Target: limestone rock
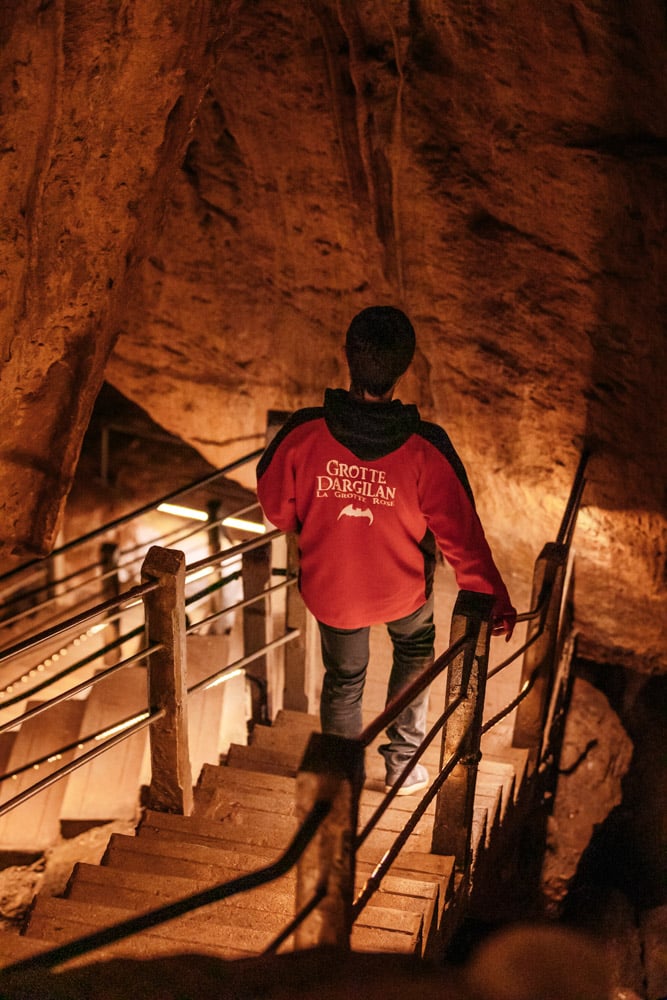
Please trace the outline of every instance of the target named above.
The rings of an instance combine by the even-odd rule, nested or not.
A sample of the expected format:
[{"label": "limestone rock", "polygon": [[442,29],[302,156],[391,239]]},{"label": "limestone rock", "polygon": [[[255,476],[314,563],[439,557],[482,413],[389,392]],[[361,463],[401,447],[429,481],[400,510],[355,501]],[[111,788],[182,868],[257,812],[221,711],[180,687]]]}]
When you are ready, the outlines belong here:
[{"label": "limestone rock", "polygon": [[566,895],[582,855],[589,843],[595,827],[603,822],[622,798],[621,782],[629,767],[632,755],[632,743],[604,695],[586,681],[576,678],[573,688],[571,705],[566,724],[560,766],[560,773],[554,807],[549,822],[547,849],[542,874],[542,888],[551,908],[556,912]]}]

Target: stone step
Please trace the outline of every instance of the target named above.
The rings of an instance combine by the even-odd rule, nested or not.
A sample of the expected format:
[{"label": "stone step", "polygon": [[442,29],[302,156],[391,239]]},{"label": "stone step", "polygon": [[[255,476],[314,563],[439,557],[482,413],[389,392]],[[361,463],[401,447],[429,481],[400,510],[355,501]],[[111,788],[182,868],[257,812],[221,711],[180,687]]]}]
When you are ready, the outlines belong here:
[{"label": "stone step", "polygon": [[488,764],[495,763],[512,766],[514,774],[514,793],[515,801],[519,795],[524,783],[530,772],[530,750],[509,746],[504,746],[501,752],[483,752],[482,761]]},{"label": "stone step", "polygon": [[421,936],[400,931],[384,930],[359,926],[354,926],[351,938],[351,948],[356,952],[411,954],[421,954],[423,950]]},{"label": "stone step", "polygon": [[[193,842],[184,836],[180,839],[157,834],[136,837],[114,834],[110,839],[102,864],[116,871],[144,873],[152,878],[177,877],[203,884],[221,883],[267,866],[277,858],[278,852],[251,846],[239,851],[237,844],[217,841]],[[400,866],[415,864],[409,854],[405,863],[400,857],[373,898],[381,905],[400,903],[401,908],[422,914],[426,933],[430,932],[435,914],[441,914],[451,886],[452,860],[434,856],[419,859],[415,871]],[[360,860],[357,864],[357,892],[372,873],[375,865]],[[293,869],[282,877],[281,884],[294,894],[296,877]],[[261,898],[261,888],[249,890]]]},{"label": "stone step", "polygon": [[14,963],[34,956],[53,947],[56,942],[36,937],[27,937],[12,930],[3,930],[0,934],[0,968],[4,968]]},{"label": "stone step", "polygon": [[195,801],[200,793],[216,788],[220,785],[238,790],[240,794],[246,789],[263,795],[272,794],[295,798],[295,777],[250,770],[238,770],[225,764],[219,765],[205,764],[200,774],[198,783],[195,787]]},{"label": "stone step", "polygon": [[[72,836],[89,827],[113,820],[131,820],[137,815],[141,768],[147,740],[147,733],[143,731],[127,738],[111,749],[98,756],[70,776],[63,799],[60,816],[64,836]],[[87,734],[113,727],[122,719],[133,717],[145,710],[147,700],[145,667],[129,667],[100,681],[90,691],[85,703],[81,732]]]},{"label": "stone step", "polygon": [[[236,780],[229,780],[227,776],[235,770],[225,767],[218,769],[221,773],[218,782],[209,779],[204,787],[198,786],[195,792],[195,803],[192,817],[219,821],[233,818],[247,808],[263,812],[268,816],[297,817],[296,779],[289,779],[292,783],[289,790],[275,792],[265,788],[248,787],[241,776],[253,772],[236,772]],[[379,829],[400,832],[405,825],[406,813],[409,809],[404,798],[395,800],[399,805],[392,805],[381,817],[378,822]],[[360,803],[359,816],[360,829],[370,818],[384,797],[384,793],[363,792]],[[418,827],[418,831],[430,833],[431,827],[429,819],[423,819]]]},{"label": "stone step", "polygon": [[[312,716],[306,716],[311,721],[296,734],[289,729],[289,722],[302,713],[291,712],[289,720],[279,715],[272,727],[257,726],[253,732],[251,748],[243,754],[243,762],[238,752],[229,757],[228,764],[246,768],[251,761],[253,765],[261,766],[270,761],[271,766],[285,774],[296,774],[309,736],[317,720]],[[499,785],[503,790],[500,806],[503,814],[514,794],[515,784],[515,766],[505,761],[488,759],[484,756],[479,768],[478,787],[481,796],[480,804],[489,810],[489,820],[487,824],[486,837],[490,837],[493,824],[494,812],[488,797],[495,794],[494,784]],[[384,772],[384,760],[378,755],[372,756],[377,747],[372,746],[366,756],[366,768],[369,784],[383,784]],[[424,763],[434,776],[439,763],[439,749],[434,743],[423,757]]]},{"label": "stone step", "polygon": [[500,828],[502,796],[502,786],[496,784],[486,785],[477,783],[474,802],[474,811],[485,811],[484,835],[478,846],[488,847],[492,838]]},{"label": "stone step", "polygon": [[[70,899],[141,912],[149,908],[156,908],[172,900],[185,898],[218,883],[202,883],[172,876],[159,877],[96,866],[77,865],[70,880],[66,895]],[[295,901],[294,885],[285,888],[280,881],[210,904],[221,923],[238,927],[265,927],[277,934],[294,915]],[[418,936],[422,925],[421,913],[414,909],[406,911],[400,908],[401,897],[384,894],[381,901],[369,903],[358,919],[358,926],[408,933]]]},{"label": "stone step", "polygon": [[[80,862],[74,866],[65,894],[69,898],[140,910],[159,906],[168,901],[185,897],[222,883],[245,873],[236,869],[220,867],[219,871],[225,871],[229,876],[225,878],[215,877],[194,878],[176,874],[166,866],[169,873],[162,874],[137,867],[137,869],[104,865],[92,865]],[[294,885],[285,886],[281,881],[252,889],[252,906],[256,913],[276,914],[283,922],[294,912]],[[228,897],[215,905],[235,910],[243,908],[247,902],[245,893]]]},{"label": "stone step", "polygon": [[[284,850],[296,833],[300,823],[292,816],[281,816],[239,806],[232,816],[219,820],[196,817],[182,817],[175,814],[168,814],[146,811],[137,831],[139,838],[150,830],[166,833],[187,834],[189,838],[197,837],[230,842]],[[369,835],[359,850],[358,856],[364,860],[378,860],[393,844],[395,836],[392,831],[376,827]],[[407,850],[430,853],[430,832],[426,824],[419,826],[410,836],[405,846]]]},{"label": "stone step", "polygon": [[[249,790],[254,794],[259,794],[269,803],[273,795],[277,793],[281,804],[287,799],[294,803],[296,799],[296,782],[294,776],[271,774],[256,770],[243,770],[225,765],[218,767],[205,765],[195,792],[195,815],[200,811],[205,815],[206,803],[211,801],[219,788],[232,791],[240,798]],[[413,812],[415,805],[415,798],[409,796],[395,798],[390,809],[395,812],[404,814],[404,818]],[[375,808],[384,800],[385,792],[366,787],[362,790],[362,805]]]},{"label": "stone step", "polygon": [[[264,727],[255,727],[249,745],[256,752],[260,751],[279,756],[289,773],[297,773],[301,766],[310,736],[301,741],[286,730],[275,730]],[[234,766],[233,758],[229,763]]]},{"label": "stone step", "polygon": [[471,849],[473,858],[475,858],[483,847],[486,842],[487,822],[487,810],[485,806],[481,806],[475,805],[473,809],[473,815],[471,835]]},{"label": "stone step", "polygon": [[196,842],[183,838],[156,835],[140,837],[131,837],[120,834],[112,834],[102,860],[104,866],[161,875],[172,874],[187,878],[215,882],[225,881],[272,864],[281,855],[279,851],[247,846],[240,850],[238,843],[221,841],[216,844]]},{"label": "stone step", "polygon": [[[109,905],[116,905],[130,909],[138,909],[158,906],[167,901],[185,897],[221,883],[219,879],[192,879],[173,874],[159,875],[140,870],[136,871],[78,862],[75,866],[65,893],[66,897]],[[286,885],[284,879],[252,889],[252,904],[255,911],[276,914],[283,923],[294,914],[294,878]],[[380,890],[377,903],[372,900],[366,909],[380,909],[387,914],[391,911],[421,915],[424,903],[421,898]],[[245,907],[245,894],[237,894],[220,901],[217,905],[235,910]],[[361,914],[361,923],[370,923],[370,919]],[[363,880],[361,876],[356,880],[360,888]]]},{"label": "stone step", "polygon": [[313,732],[321,730],[319,715],[284,709],[279,710],[273,722],[273,728],[285,728],[293,732],[307,735]]},{"label": "stone step", "polygon": [[[138,871],[158,875],[173,875],[205,882],[220,882],[264,867],[274,862],[281,852],[247,845],[240,852],[236,843],[227,844],[223,841],[204,843],[193,843],[187,839],[170,838],[158,835],[140,837],[112,834],[101,864],[117,870]],[[412,873],[397,866],[382,882],[382,891],[433,901],[436,899],[440,885],[447,880],[447,863],[452,860],[433,855],[443,867],[443,873]],[[359,885],[373,872],[374,865],[361,861],[356,865]],[[295,878],[293,870],[282,877],[288,881]]]},{"label": "stone step", "polygon": [[516,794],[516,779],[513,765],[504,762],[488,761],[483,756],[479,765],[477,779],[477,787],[487,787],[497,784],[501,790],[501,819],[504,819],[509,807],[514,803]]},{"label": "stone step", "polygon": [[[299,752],[290,754],[274,748],[266,748],[253,745],[245,746],[231,745],[226,766],[231,770],[241,770],[245,772],[261,772],[293,778],[297,775],[303,755]],[[366,767],[367,778],[364,792],[384,793],[384,764],[382,760],[373,762],[371,767],[367,754]],[[392,807],[408,812],[412,812],[418,799],[410,797],[397,797]],[[434,813],[434,805],[430,804],[428,814]],[[435,768],[431,767],[431,774],[435,774]],[[409,798],[409,802],[404,801]]]},{"label": "stone step", "polygon": [[[68,779],[64,778],[55,783],[0,817],[0,851],[29,855],[43,852],[57,840],[60,834],[60,811]],[[14,739],[8,763],[9,771],[75,741],[80,735],[85,703],[79,700],[69,700],[56,705],[47,711],[24,722]],[[4,803],[74,758],[76,751],[70,750],[59,758],[40,765],[39,770],[31,769],[19,775],[16,780],[4,782],[0,789],[0,803]],[[27,707],[32,709],[36,703],[30,702]]]},{"label": "stone step", "polygon": [[[215,953],[223,957],[234,958],[261,953],[273,942],[276,928],[268,926],[265,913],[260,915],[259,926],[239,926],[238,919],[233,926],[221,921],[220,907],[213,905],[185,914],[124,941],[128,949],[132,941],[145,957],[152,954],[155,941],[178,942],[182,949]],[[67,898],[43,897],[36,900],[26,935],[48,937],[58,943],[74,939],[94,930],[113,925],[134,915],[134,911],[121,907],[101,905]],[[421,950],[421,921],[414,915],[404,915],[397,921],[401,926],[387,928],[360,924],[353,929],[351,946],[358,951],[386,951],[402,953],[413,953]],[[289,937],[284,946],[289,950],[294,944]]]},{"label": "stone step", "polygon": [[[189,913],[126,939],[123,946],[147,957],[152,952],[155,941],[167,941],[178,945],[181,951],[190,950],[231,958],[256,954],[265,949],[272,941],[272,932],[266,929],[244,928],[240,930],[219,923],[209,907],[193,913]],[[114,925],[134,915],[131,910],[94,904],[71,899],[51,897],[37,897],[25,934],[49,939],[61,943],[80,937],[95,930]]]},{"label": "stone step", "polygon": [[[257,832],[251,819],[247,818],[242,828],[230,828],[217,821],[206,820],[193,824],[193,820],[172,814],[155,814],[148,811],[138,831],[137,841],[150,837],[152,851],[183,856],[187,865],[195,859],[199,862],[214,863],[219,860],[221,848],[233,855],[241,850],[247,855],[257,847],[262,850],[255,863],[247,866],[247,871],[272,863],[284,849],[287,843],[277,843],[263,831]],[[424,837],[412,837],[391,868],[392,875],[407,879],[431,882],[436,885],[438,914],[441,914],[452,890],[453,858],[430,854],[423,846]],[[366,877],[388,848],[393,844],[394,834],[377,830],[359,850],[357,856],[358,871]],[[166,845],[171,838],[173,845],[172,849]],[[114,844],[118,847],[119,839],[114,837]],[[125,848],[132,849],[125,841]],[[231,856],[227,861],[233,865]]]},{"label": "stone step", "polygon": [[296,753],[288,759],[283,752],[251,745],[246,746],[232,743],[229,748],[226,759],[227,766],[243,770],[260,771],[273,774],[295,777],[301,760],[301,753]]}]

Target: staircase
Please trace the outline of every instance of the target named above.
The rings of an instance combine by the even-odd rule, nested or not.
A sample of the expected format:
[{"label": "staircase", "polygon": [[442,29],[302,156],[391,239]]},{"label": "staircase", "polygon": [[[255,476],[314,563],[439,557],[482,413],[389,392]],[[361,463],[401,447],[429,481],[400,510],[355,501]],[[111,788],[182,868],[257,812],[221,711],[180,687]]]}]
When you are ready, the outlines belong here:
[{"label": "staircase", "polygon": [[[282,710],[271,727],[256,726],[250,745],[232,744],[223,765],[205,764],[196,787],[194,812],[190,817],[146,811],[134,836],[112,835],[100,866],[77,863],[62,898],[37,897],[23,934],[0,934],[0,962],[2,966],[153,908],[268,865],[282,854],[297,829],[295,776],[309,736],[319,726],[316,717]],[[351,942],[353,951],[437,956],[457,920],[457,885],[452,858],[430,854],[431,807],[354,926]],[[294,914],[295,876],[293,871],[280,880],[205,907],[93,953],[78,963],[118,956],[148,958],[192,951],[228,960],[261,955]],[[510,825],[526,772],[526,755],[513,750],[514,761],[483,758],[476,794],[475,857],[478,863],[500,827]],[[416,804],[413,796],[397,799],[357,853],[356,887],[358,891]],[[383,762],[371,747],[366,756],[367,778],[360,805],[360,827],[382,798]],[[281,950],[290,950],[292,942],[288,939]],[[432,766],[438,752],[431,748]]]},{"label": "staircase", "polygon": [[[139,788],[151,780],[147,731],[135,734],[0,818],[0,854],[21,863],[47,850],[62,834],[69,838],[91,827],[116,820],[131,821],[136,817]],[[32,768],[0,786],[0,805],[79,754],[73,749],[57,757],[54,750],[145,711],[147,700],[146,670],[142,667],[129,667],[100,681],[80,698],[66,701],[22,724],[16,731],[0,734],[0,773],[9,773],[52,751],[54,758],[40,765],[38,774]],[[217,760],[232,740],[244,741],[246,732],[244,677],[208,691],[199,691],[190,696],[188,710],[189,748],[193,775],[198,775],[205,761]],[[186,640],[189,684],[196,684],[230,659],[228,637],[189,635]],[[39,704],[36,700],[24,706],[29,709]]]}]

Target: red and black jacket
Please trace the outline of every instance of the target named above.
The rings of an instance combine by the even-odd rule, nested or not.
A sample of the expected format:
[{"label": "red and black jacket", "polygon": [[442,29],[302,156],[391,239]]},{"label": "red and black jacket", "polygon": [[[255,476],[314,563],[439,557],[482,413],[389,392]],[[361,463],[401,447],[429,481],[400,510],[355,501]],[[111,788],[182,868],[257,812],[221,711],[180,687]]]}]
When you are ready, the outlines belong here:
[{"label": "red and black jacket", "polygon": [[317,619],[335,628],[350,629],[392,621],[414,612],[424,603],[432,588],[436,545],[453,568],[459,588],[496,595],[496,616],[512,612],[510,599],[488,546],[463,466],[443,428],[421,420],[417,407],[395,400],[385,403],[361,403],[344,390],[326,389],[323,406],[303,409],[292,415],[267,448],[257,467],[258,496],[267,519],[280,530],[298,533],[300,556],[300,589],[306,605]]}]

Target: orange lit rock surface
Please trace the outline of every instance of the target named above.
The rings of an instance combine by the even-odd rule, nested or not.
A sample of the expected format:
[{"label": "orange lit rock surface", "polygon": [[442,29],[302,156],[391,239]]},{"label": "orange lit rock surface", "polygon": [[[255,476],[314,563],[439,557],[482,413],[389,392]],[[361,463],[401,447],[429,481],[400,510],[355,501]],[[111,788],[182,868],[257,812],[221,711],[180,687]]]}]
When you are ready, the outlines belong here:
[{"label": "orange lit rock surface", "polygon": [[178,3],[131,0],[121,6],[27,4],[0,16],[2,94],[0,181],[6,194],[0,258],[3,297],[0,500],[3,561],[51,547],[95,397],[104,378],[217,466],[261,444],[267,408],[287,409],[319,401],[324,385],[344,384],[340,339],[353,313],[374,301],[402,304],[416,323],[420,352],[400,394],[446,425],[467,466],[499,562],[520,598],[529,592],[529,567],[545,541],[553,541],[581,447],[588,442],[594,451],[577,539],[576,614],[583,651],[645,670],[664,669],[665,314],[667,98],[664,85],[667,26],[664,5],[655,0],[610,7],[591,0],[564,5],[474,5],[432,1],[342,4],[328,0]]}]

